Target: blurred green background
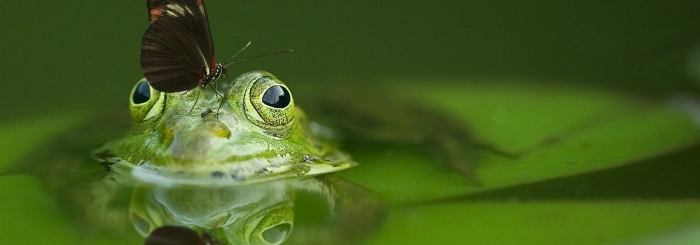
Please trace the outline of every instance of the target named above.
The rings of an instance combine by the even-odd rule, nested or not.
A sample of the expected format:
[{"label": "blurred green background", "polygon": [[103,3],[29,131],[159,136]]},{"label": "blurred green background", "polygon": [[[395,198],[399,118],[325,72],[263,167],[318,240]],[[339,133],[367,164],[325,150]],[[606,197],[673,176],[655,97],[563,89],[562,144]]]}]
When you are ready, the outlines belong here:
[{"label": "blurred green background", "polygon": [[[502,81],[526,81],[544,86],[524,86],[548,94],[565,95],[558,101],[609,102],[610,106],[643,107],[607,93],[613,91],[655,97],[677,92],[698,93],[700,86],[700,4],[697,0],[675,1],[526,1],[522,2],[419,0],[392,2],[361,1],[228,1],[206,0],[218,61],[224,61],[250,41],[251,45],[240,58],[292,48],[294,53],[237,63],[230,70],[230,77],[246,71],[261,69],[273,72],[292,88],[301,83],[333,83],[366,78],[371,81],[399,81],[403,78],[437,82],[444,92],[460,81],[478,80],[497,85]],[[395,207],[385,229],[373,242],[381,245],[413,233],[416,245],[449,239],[451,234],[462,234],[461,238],[480,244],[529,238],[521,241],[534,243],[565,241],[583,244],[627,238],[644,237],[667,231],[684,233],[684,225],[690,225],[695,235],[699,219],[696,190],[681,188],[698,186],[690,164],[697,162],[697,147],[669,156],[643,161],[639,168],[629,167],[516,186],[493,193],[460,196],[423,205]],[[24,131],[8,127],[6,137],[22,137],[49,127],[31,118],[77,109],[92,109],[98,114],[110,107],[125,113],[127,96],[133,85],[142,75],[139,60],[141,36],[148,26],[146,3],[142,0],[97,1],[56,2],[36,1],[1,1],[0,8],[0,71],[4,79],[0,122],[25,120]],[[468,183],[458,176],[447,175],[412,152],[398,152],[389,161],[416,162],[415,166],[382,185],[387,172],[396,171],[393,166],[357,168],[341,174],[390,197],[402,197],[403,193],[433,194],[430,184],[447,187],[439,191],[460,193]],[[11,224],[15,229],[8,232],[18,240],[27,239],[35,231],[23,229],[39,223],[46,226],[44,236],[55,237],[76,231],[66,225],[57,230],[49,220],[62,220],[52,199],[38,194],[39,184],[31,182],[27,190],[6,184],[2,193],[15,193],[9,203],[37,203],[47,207],[44,214],[24,205],[10,220],[30,220]],[[543,136],[541,132],[517,130],[540,127],[541,114],[531,114],[510,131],[485,123],[493,110],[488,107],[475,127],[486,135],[503,133],[498,140],[515,140],[511,132]],[[519,88],[487,87],[473,92],[471,102],[488,106],[491,100],[505,101],[511,97],[517,106]],[[362,163],[386,160],[383,149],[353,153]],[[564,84],[603,87],[594,91],[546,90]],[[458,118],[470,123],[470,116],[480,112],[473,108],[461,110],[459,105],[450,107]],[[510,165],[487,164],[481,173],[504,166],[503,171],[517,171]],[[561,113],[575,118],[577,111],[564,113],[578,103],[560,104]],[[536,200],[517,205],[508,202],[513,195]],[[554,149],[552,154],[568,160],[570,152]],[[631,128],[637,118],[630,116],[620,128]],[[12,183],[31,180],[12,176],[3,180]],[[424,186],[419,192],[410,185],[402,190],[395,183]],[[427,186],[414,179],[427,176],[433,177]],[[432,98],[435,103],[450,104],[447,98]],[[532,171],[523,168],[520,177],[528,178]],[[678,120],[680,124],[696,130],[689,122]],[[549,231],[562,228],[571,229],[555,234]],[[465,221],[461,227],[444,224]],[[578,145],[561,147],[582,151]],[[596,137],[604,142],[606,130]],[[547,99],[532,104],[547,106]],[[619,164],[631,161],[627,158],[613,163]],[[523,146],[533,142],[521,139]],[[537,163],[539,154],[530,159]],[[611,182],[621,184],[611,189]],[[627,138],[614,138],[622,143]],[[423,90],[433,84],[423,84]],[[31,211],[37,215],[25,217]]]},{"label": "blurred green background", "polygon": [[[244,57],[291,48],[295,53],[234,64],[231,73],[236,74],[255,69],[268,70],[289,83],[332,80],[339,77],[363,78],[400,77],[454,77],[507,78],[566,83],[586,83],[637,91],[662,91],[697,89],[697,84],[687,72],[688,61],[700,41],[700,2],[694,0],[676,1],[480,1],[420,0],[389,2],[365,1],[226,1],[208,0],[207,5],[218,60],[224,61],[251,40],[252,46],[239,57]],[[15,118],[45,111],[124,101],[133,83],[142,76],[139,59],[141,37],[148,25],[145,1],[1,1],[0,6],[0,68],[4,78],[2,114]]]}]

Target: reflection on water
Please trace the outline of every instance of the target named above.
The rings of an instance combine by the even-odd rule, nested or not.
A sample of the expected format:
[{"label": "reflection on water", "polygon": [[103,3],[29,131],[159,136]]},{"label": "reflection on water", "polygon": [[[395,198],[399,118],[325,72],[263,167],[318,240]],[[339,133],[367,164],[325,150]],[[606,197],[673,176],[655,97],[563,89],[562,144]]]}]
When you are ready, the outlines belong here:
[{"label": "reflection on water", "polygon": [[[293,178],[274,181],[213,187],[198,185],[160,185],[142,182],[132,177],[132,169],[125,165],[115,164],[108,168],[108,172],[104,175],[104,168],[93,162],[92,164],[81,164],[86,167],[79,172],[74,167],[52,168],[59,171],[35,171],[47,186],[84,228],[83,233],[106,235],[115,238],[136,233],[145,238],[155,229],[165,226],[184,226],[213,236],[229,244],[279,244],[286,241],[286,244],[348,244],[360,242],[379,227],[387,214],[388,206],[371,192],[337,176],[327,175],[305,178]],[[96,174],[104,176],[93,181],[77,176]],[[56,186],[58,179],[64,180]]]}]

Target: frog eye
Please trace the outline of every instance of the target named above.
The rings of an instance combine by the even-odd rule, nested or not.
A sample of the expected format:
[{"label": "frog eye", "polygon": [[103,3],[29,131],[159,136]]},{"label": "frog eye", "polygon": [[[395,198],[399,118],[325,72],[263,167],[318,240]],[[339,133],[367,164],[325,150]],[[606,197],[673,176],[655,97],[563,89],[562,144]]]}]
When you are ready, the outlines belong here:
[{"label": "frog eye", "polygon": [[164,95],[152,88],[145,79],[139,80],[133,88],[130,95],[129,102],[130,111],[133,121],[139,123],[157,117],[162,113],[164,102]]},{"label": "frog eye", "polygon": [[249,89],[248,94],[249,103],[246,103],[246,114],[250,121],[261,127],[265,127],[276,130],[282,130],[290,126],[294,116],[294,105],[292,96],[287,87],[281,81],[270,75],[266,75],[257,78],[252,84]]},{"label": "frog eye", "polygon": [[283,86],[279,85],[274,85],[267,88],[264,93],[262,97],[262,102],[266,105],[270,107],[282,109],[287,107],[291,102],[291,95],[287,89]]}]

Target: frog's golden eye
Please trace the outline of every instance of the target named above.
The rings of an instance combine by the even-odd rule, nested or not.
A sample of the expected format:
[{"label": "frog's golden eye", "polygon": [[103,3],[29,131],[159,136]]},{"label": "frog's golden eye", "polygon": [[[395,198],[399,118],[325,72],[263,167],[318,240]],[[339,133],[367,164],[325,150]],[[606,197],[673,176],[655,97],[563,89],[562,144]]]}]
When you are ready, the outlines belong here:
[{"label": "frog's golden eye", "polygon": [[131,92],[129,101],[130,111],[132,118],[134,122],[142,122],[153,118],[157,118],[162,112],[164,103],[165,96],[151,87],[148,83],[145,78],[138,81]]},{"label": "frog's golden eye", "polygon": [[246,102],[246,114],[251,122],[259,126],[274,130],[284,130],[290,126],[294,116],[294,104],[292,96],[287,87],[280,81],[270,75],[265,75],[257,78],[252,84],[248,90],[248,102]]}]

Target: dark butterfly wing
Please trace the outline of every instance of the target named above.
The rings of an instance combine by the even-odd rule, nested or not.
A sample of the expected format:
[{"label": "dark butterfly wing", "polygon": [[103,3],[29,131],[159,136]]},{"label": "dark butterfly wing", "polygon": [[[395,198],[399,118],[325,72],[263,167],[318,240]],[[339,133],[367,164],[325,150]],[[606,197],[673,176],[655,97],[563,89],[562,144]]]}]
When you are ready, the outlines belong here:
[{"label": "dark butterfly wing", "polygon": [[151,24],[144,34],[142,41],[140,62],[145,76],[148,81],[156,90],[164,92],[177,92],[189,90],[196,87],[202,78],[207,76],[211,73],[215,63],[213,43],[203,0],[148,0],[149,19]]}]

